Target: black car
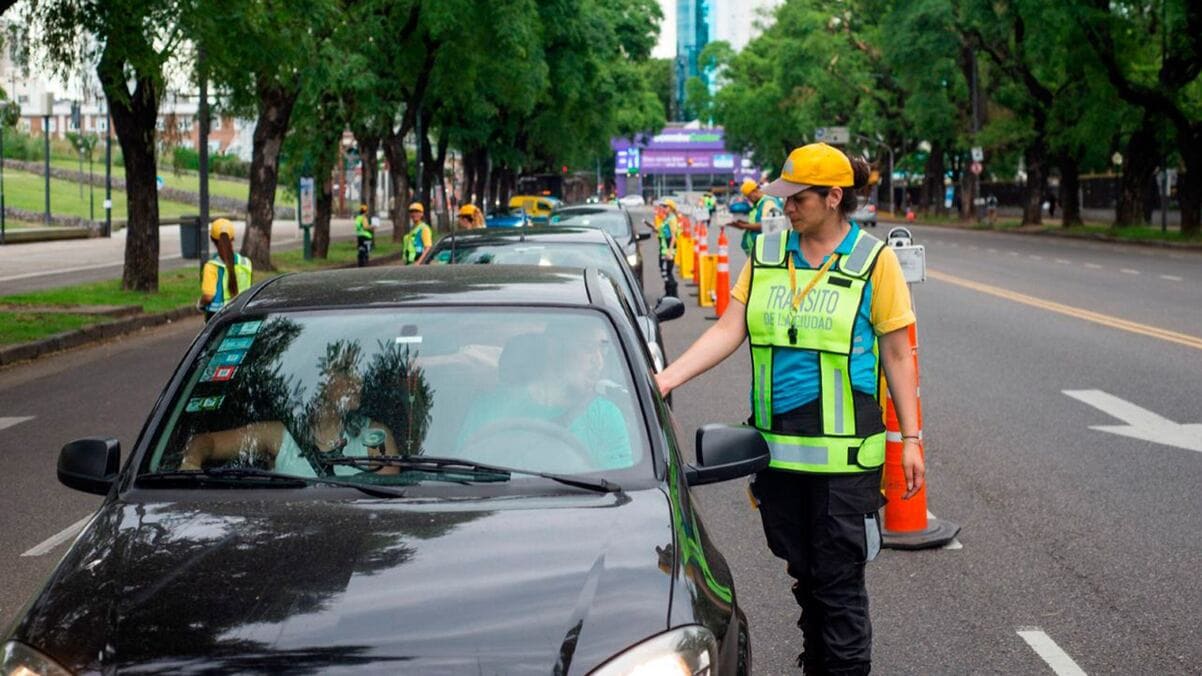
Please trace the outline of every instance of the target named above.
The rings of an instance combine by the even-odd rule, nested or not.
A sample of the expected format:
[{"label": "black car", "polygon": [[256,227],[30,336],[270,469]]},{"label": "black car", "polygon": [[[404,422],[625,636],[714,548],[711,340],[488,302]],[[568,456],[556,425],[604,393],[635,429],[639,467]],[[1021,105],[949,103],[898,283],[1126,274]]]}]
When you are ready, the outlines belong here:
[{"label": "black car", "polygon": [[559,207],[552,212],[547,224],[555,226],[589,227],[604,230],[617,242],[627,263],[631,268],[640,286],[644,280],[644,268],[642,254],[637,241],[651,238],[651,232],[636,230],[634,223],[629,211],[620,205],[610,204],[586,204]]},{"label": "black car", "polygon": [[116,439],[83,439],[64,446],[58,460],[58,478],[69,487],[106,496],[102,505],[7,635],[0,658],[1,673],[224,673],[228,672],[478,674],[625,674],[657,664],[655,673],[746,674],[751,669],[748,630],[726,561],[708,538],[687,486],[743,476],[767,466],[767,448],[751,428],[713,425],[698,432],[698,467],[683,465],[670,414],[650,379],[649,358],[612,283],[595,271],[509,267],[407,267],[318,272],[277,277],[242,293],[204,328],[170,379],[124,463]]},{"label": "black car", "polygon": [[589,227],[560,226],[516,230],[482,230],[462,231],[445,236],[433,245],[429,254],[422,259],[424,264],[471,264],[526,265],[597,268],[616,281],[631,309],[651,351],[656,371],[662,370],[667,362],[660,323],[683,316],[685,308],[683,302],[674,297],[661,297],[654,308],[648,308],[642,289],[629,266],[623,263],[624,253],[607,231]]}]

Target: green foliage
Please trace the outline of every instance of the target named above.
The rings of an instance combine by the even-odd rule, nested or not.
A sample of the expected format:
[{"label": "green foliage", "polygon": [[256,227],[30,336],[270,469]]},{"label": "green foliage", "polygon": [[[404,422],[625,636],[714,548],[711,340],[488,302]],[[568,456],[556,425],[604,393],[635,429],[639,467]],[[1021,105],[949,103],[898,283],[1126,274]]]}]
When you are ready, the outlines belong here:
[{"label": "green foliage", "polygon": [[[249,163],[245,162],[235,155],[211,154],[209,158],[209,170],[211,174],[242,178],[246,178],[249,173]],[[173,148],[170,160],[172,168],[176,171],[199,171],[199,152],[193,149],[178,146]]]}]

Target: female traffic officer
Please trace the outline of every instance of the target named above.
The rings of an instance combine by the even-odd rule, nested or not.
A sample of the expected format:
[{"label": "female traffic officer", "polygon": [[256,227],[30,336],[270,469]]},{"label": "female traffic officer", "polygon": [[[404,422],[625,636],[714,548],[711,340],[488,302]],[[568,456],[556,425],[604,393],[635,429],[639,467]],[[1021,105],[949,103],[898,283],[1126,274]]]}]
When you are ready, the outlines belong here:
[{"label": "female traffic officer", "polygon": [[234,252],[233,243],[235,232],[232,224],[228,219],[220,218],[213,221],[210,228],[210,237],[218,253],[205,263],[203,270],[201,296],[197,305],[204,311],[206,322],[224,305],[229,302],[241,291],[250,287],[252,283],[252,264],[250,259]]},{"label": "female traffic officer", "polygon": [[751,490],[758,502],[769,549],[786,562],[801,615],[804,650],[797,662],[810,674],[867,674],[870,669],[871,632],[864,566],[880,550],[878,511],[883,502],[880,490],[885,438],[878,387],[880,367],[884,368],[902,431],[906,500],[923,486],[925,471],[918,435],[916,378],[906,328],[915,321],[903,275],[894,252],[847,220],[858,204],[853,189],[867,184],[868,166],[823,143],[793,149],[778,180],[765,187],[764,193],[785,199],[784,211],[793,230],[757,237],[753,253],[730,294],[744,312],[728,312],[656,379],[664,395],[720,362],[749,338],[752,358],[752,422],[763,434],[772,452],[770,468],[756,476]]}]

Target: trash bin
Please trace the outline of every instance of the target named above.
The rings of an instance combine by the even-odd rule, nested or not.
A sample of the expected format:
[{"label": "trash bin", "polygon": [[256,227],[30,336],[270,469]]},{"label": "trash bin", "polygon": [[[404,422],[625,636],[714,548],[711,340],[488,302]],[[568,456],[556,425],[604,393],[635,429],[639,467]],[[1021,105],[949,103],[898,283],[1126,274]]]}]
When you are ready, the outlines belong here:
[{"label": "trash bin", "polygon": [[181,254],[182,258],[196,260],[200,254],[200,240],[201,234],[200,229],[199,216],[191,215],[181,216],[180,226],[180,240]]}]

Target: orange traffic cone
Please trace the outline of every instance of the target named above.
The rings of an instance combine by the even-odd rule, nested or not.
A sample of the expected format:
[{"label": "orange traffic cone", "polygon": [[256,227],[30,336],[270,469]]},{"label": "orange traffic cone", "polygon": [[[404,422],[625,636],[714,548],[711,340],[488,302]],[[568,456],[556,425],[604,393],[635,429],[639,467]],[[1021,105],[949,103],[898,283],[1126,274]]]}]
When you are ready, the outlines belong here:
[{"label": "orange traffic cone", "polygon": [[693,239],[693,257],[694,261],[692,283],[699,286],[701,281],[701,258],[704,234],[700,226],[695,229]]},{"label": "orange traffic cone", "polygon": [[721,317],[727,309],[730,297],[730,276],[728,254],[728,241],[724,227],[721,227],[718,241],[718,250],[717,267],[715,287],[716,295],[716,316]]},{"label": "orange traffic cone", "polygon": [[[902,459],[903,442],[900,428],[893,402],[886,389],[885,421],[886,425],[886,455],[884,473],[884,484],[886,500],[883,533],[883,545],[888,548],[907,550],[927,549],[942,546],[954,539],[960,530],[960,526],[948,521],[930,517],[927,508],[927,484],[908,500],[902,498],[906,490]],[[910,324],[908,332],[915,368],[916,379],[918,372],[918,359],[916,333],[916,324]],[[920,439],[922,425],[921,402],[919,398],[916,412]]]}]

